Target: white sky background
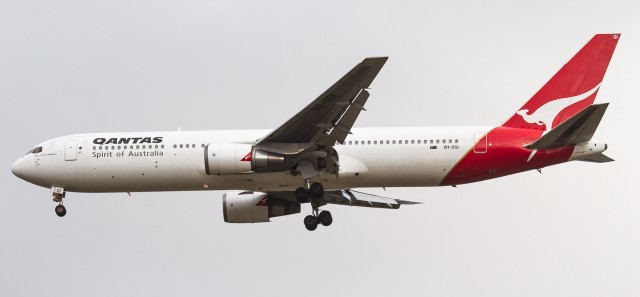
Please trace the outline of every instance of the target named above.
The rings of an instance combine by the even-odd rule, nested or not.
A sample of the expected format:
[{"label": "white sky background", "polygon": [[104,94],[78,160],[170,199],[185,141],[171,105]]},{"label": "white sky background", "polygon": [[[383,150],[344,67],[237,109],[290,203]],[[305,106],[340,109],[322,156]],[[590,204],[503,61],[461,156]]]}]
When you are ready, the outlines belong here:
[{"label": "white sky background", "polygon": [[[3,189],[0,223],[0,296],[399,296],[638,296],[640,291],[640,202],[636,193],[638,157],[637,117],[640,70],[640,1],[503,1],[438,2],[347,1],[61,1],[0,1],[0,121],[3,131],[0,178]],[[572,163],[480,183],[450,188],[365,189],[369,192],[425,203],[392,211],[330,206],[335,224],[308,233],[301,221],[311,208],[304,206],[302,214],[273,219],[269,224],[233,225],[222,222],[221,192],[195,192],[96,194],[69,193],[65,201],[69,214],[62,219],[55,216],[49,190],[20,181],[8,170],[12,162],[41,141],[68,134],[89,132],[276,128],[367,56],[391,56],[375,82],[366,109],[355,125],[362,127],[391,126],[483,125],[498,124],[514,112],[596,33],[623,33],[596,102],[612,102],[595,137],[610,144],[607,154],[618,161],[608,164]]]}]

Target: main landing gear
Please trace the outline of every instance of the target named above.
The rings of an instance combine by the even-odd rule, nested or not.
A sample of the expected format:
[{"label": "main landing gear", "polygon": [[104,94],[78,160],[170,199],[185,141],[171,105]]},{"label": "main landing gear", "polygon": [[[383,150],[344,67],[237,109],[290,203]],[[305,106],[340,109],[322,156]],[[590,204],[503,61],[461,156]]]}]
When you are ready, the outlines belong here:
[{"label": "main landing gear", "polygon": [[312,183],[309,185],[308,179],[305,183],[308,187],[299,187],[295,192],[296,200],[301,203],[305,203],[310,202],[312,206],[312,214],[305,217],[303,222],[307,230],[312,231],[316,229],[318,225],[328,226],[332,224],[333,220],[331,213],[325,210],[319,212],[319,207],[327,203],[322,200],[324,193],[324,189],[321,183]]},{"label": "main landing gear", "polygon": [[63,204],[62,199],[65,197],[66,193],[63,188],[56,187],[52,187],[53,197],[53,201],[59,204],[55,207],[55,212],[59,217],[63,217],[65,216],[67,212],[65,207]]}]

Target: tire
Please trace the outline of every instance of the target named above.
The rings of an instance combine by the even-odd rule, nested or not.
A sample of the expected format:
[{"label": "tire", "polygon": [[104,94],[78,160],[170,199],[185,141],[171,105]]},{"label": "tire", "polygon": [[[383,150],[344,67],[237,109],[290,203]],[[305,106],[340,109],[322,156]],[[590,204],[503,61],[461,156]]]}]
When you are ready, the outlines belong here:
[{"label": "tire", "polygon": [[310,195],[309,190],[303,187],[300,187],[295,190],[295,196],[296,200],[300,203],[305,203],[309,202],[309,199]]},{"label": "tire", "polygon": [[316,229],[318,225],[318,221],[316,217],[311,215],[309,215],[304,218],[304,224],[307,230],[312,231],[316,230]]},{"label": "tire", "polygon": [[328,211],[323,211],[319,213],[318,217],[318,221],[324,226],[329,226],[331,225],[333,221],[331,213]]},{"label": "tire", "polygon": [[319,199],[323,197],[324,193],[324,189],[321,183],[312,183],[309,189],[309,191],[312,197],[317,198]]},{"label": "tire", "polygon": [[60,217],[64,217],[66,214],[66,207],[65,209],[64,205],[59,205],[55,207],[55,211],[58,216]]}]

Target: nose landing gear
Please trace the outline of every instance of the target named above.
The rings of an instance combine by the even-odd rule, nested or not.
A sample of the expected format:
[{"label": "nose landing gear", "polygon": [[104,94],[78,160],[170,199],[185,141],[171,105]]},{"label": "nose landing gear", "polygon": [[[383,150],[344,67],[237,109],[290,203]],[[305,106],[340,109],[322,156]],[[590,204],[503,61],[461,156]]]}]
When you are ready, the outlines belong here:
[{"label": "nose landing gear", "polygon": [[66,193],[63,188],[57,187],[52,187],[53,197],[53,201],[59,204],[55,207],[55,212],[59,217],[63,217],[65,216],[67,212],[65,207],[63,204],[62,199],[65,197]]}]

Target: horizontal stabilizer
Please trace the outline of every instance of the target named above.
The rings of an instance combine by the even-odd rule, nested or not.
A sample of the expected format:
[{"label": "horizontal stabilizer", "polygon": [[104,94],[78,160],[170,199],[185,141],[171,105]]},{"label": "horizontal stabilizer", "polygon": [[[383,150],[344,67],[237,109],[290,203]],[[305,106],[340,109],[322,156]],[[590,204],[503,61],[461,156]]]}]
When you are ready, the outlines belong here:
[{"label": "horizontal stabilizer", "polygon": [[327,203],[354,206],[378,208],[398,209],[402,205],[406,205],[421,204],[421,202],[416,202],[390,198],[380,196],[351,190],[341,190],[339,191],[329,191],[325,192],[323,199],[327,201]]},{"label": "horizontal stabilizer", "polygon": [[598,154],[592,156],[580,159],[579,160],[579,161],[583,161],[597,163],[602,163],[611,162],[615,160],[603,154]]},{"label": "horizontal stabilizer", "polygon": [[590,141],[596,130],[608,106],[608,102],[604,104],[590,105],[575,115],[551,130],[542,136],[536,141],[524,147],[528,149],[547,149],[567,146]]}]

